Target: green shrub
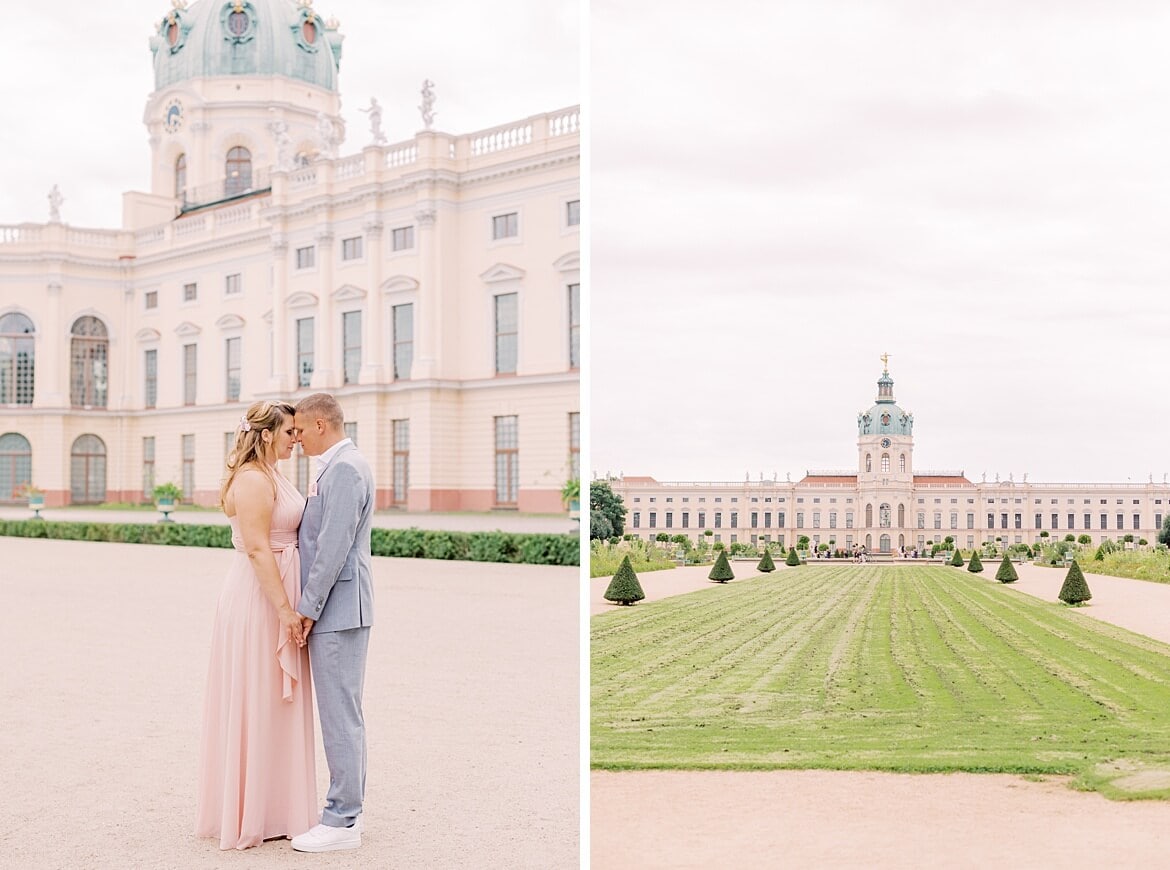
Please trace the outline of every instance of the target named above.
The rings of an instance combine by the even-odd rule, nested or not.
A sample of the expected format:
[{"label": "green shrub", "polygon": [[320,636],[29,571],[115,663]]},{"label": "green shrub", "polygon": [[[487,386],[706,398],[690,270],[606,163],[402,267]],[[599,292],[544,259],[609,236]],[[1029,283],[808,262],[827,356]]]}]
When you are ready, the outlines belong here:
[{"label": "green shrub", "polygon": [[1018,575],[1013,565],[1009,556],[1005,554],[997,572],[995,579],[1003,583],[1010,583],[1019,580]]},{"label": "green shrub", "polygon": [[607,600],[624,605],[630,605],[645,598],[644,592],[630,563],[628,554],[623,559],[618,571],[611,580],[603,596]]},{"label": "green shrub", "polygon": [[[956,548],[953,556],[949,564],[955,567],[962,567],[964,563],[960,550]],[[977,557],[976,556],[975,552],[973,552],[973,558]]]},{"label": "green shrub", "polygon": [[1079,605],[1091,599],[1091,593],[1084,576],[1075,558],[1071,564],[1058,596],[1061,601],[1069,605]]},{"label": "green shrub", "polygon": [[789,549],[785,562],[786,566],[799,566],[801,562],[799,555],[795,547]]},{"label": "green shrub", "polygon": [[983,566],[977,551],[973,551],[972,555],[967,566],[967,570],[972,573],[978,573],[983,571]]},{"label": "green shrub", "polygon": [[765,550],[761,559],[757,566],[757,570],[767,573],[777,570],[772,558],[768,550]]},{"label": "green shrub", "polygon": [[735,578],[731,568],[725,551],[720,551],[719,555],[709,575],[709,579],[718,582],[726,582]]}]

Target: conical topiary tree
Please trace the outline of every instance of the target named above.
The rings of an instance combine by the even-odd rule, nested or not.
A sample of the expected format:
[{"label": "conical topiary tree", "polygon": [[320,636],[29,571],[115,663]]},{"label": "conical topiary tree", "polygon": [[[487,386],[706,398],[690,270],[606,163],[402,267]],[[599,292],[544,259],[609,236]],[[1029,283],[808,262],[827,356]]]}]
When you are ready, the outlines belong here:
[{"label": "conical topiary tree", "polygon": [[949,564],[955,567],[962,567],[964,564],[961,553],[957,547]]},{"label": "conical topiary tree", "polygon": [[1005,584],[1017,581],[1019,578],[1009,556],[1005,553],[1002,561],[997,571],[995,579]]},{"label": "conical topiary tree", "polygon": [[728,560],[725,550],[721,550],[717,559],[709,575],[710,580],[718,582],[726,582],[735,578]]},{"label": "conical topiary tree", "polygon": [[1075,558],[1071,564],[1058,596],[1060,600],[1069,605],[1079,605],[1089,600],[1092,596],[1084,576]]},{"label": "conical topiary tree", "polygon": [[645,598],[644,592],[630,563],[628,554],[623,559],[618,571],[613,577],[604,594],[604,599],[624,605],[630,605]]},{"label": "conical topiary tree", "polygon": [[973,552],[967,566],[967,571],[974,573],[982,572],[983,566],[978,554],[978,552],[973,550]]},{"label": "conical topiary tree", "polygon": [[776,570],[776,567],[769,551],[765,549],[764,553],[757,567],[757,570],[767,573]]},{"label": "conical topiary tree", "polygon": [[788,566],[799,566],[801,563],[798,552],[794,546],[793,548],[789,549],[788,554],[785,560],[785,564]]}]

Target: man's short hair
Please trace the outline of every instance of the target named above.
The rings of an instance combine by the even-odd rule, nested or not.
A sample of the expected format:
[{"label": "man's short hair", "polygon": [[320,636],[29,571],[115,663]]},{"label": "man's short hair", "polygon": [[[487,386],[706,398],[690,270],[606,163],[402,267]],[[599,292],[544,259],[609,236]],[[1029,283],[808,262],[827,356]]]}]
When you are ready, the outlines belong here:
[{"label": "man's short hair", "polygon": [[307,416],[313,419],[325,419],[331,427],[338,430],[342,430],[344,420],[342,408],[335,398],[331,395],[326,393],[314,393],[301,400],[296,406],[296,414]]}]

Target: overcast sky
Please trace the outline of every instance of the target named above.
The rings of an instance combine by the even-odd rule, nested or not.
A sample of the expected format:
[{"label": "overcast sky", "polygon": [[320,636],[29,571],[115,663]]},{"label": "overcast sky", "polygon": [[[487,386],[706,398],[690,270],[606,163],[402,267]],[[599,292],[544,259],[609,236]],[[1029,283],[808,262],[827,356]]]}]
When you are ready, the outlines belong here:
[{"label": "overcast sky", "polygon": [[853,3],[763,2],[639,4],[593,0],[591,29],[592,237],[592,470],[668,480],[737,480],[856,466],[857,413],[873,404],[886,351],[899,405],[915,414],[915,467],[1042,482],[1161,480],[1170,469],[1170,38],[1170,8],[1159,2],[1071,2],[948,4],[875,0]]},{"label": "overcast sky", "polygon": [[[19,32],[6,40],[0,66],[0,225],[48,220],[48,192],[55,182],[65,198],[61,219],[75,226],[119,227],[122,191],[149,187],[149,148],[141,114],[154,82],[149,37],[171,6],[170,0],[137,0],[112,4],[61,0],[21,6]],[[423,126],[419,111],[421,82],[428,77],[436,83],[435,128],[463,134],[580,102],[578,56],[579,6],[576,0],[514,0],[487,4],[470,0],[316,0],[314,7],[324,17],[337,16],[344,39],[339,85],[348,135],[340,154],[355,153],[369,141],[369,117],[357,111],[375,95],[384,109],[383,128],[391,143],[408,139]]]}]

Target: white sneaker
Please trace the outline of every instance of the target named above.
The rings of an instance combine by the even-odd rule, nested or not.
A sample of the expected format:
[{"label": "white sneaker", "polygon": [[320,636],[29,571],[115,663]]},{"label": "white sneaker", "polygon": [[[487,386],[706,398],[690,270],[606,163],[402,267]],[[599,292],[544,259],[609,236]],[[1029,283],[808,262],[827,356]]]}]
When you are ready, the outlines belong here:
[{"label": "white sneaker", "polygon": [[361,844],[361,832],[356,823],[353,827],[333,827],[322,824],[318,824],[305,833],[293,838],[292,843],[292,848],[297,851],[317,853],[321,852],[359,848]]},{"label": "white sneaker", "polygon": [[[348,830],[355,830],[359,833],[364,833],[363,814],[359,814],[356,818],[354,825]],[[319,823],[321,823],[321,818],[319,815]]]}]

